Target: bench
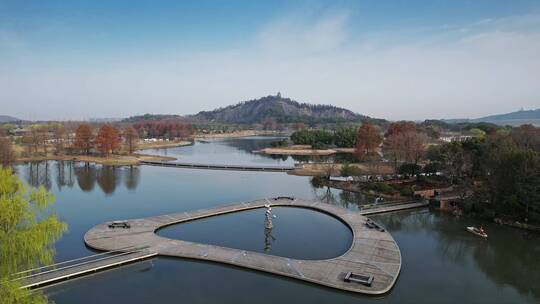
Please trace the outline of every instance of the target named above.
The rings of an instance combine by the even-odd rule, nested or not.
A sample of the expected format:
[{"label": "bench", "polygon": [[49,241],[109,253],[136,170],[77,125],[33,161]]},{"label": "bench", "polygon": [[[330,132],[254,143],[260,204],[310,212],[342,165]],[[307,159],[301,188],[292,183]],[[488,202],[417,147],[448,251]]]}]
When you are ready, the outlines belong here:
[{"label": "bench", "polygon": [[130,228],[130,224],[124,221],[114,221],[107,226],[112,229],[119,228],[127,229]]},{"label": "bench", "polygon": [[362,284],[367,286],[371,286],[374,279],[374,277],[372,276],[368,276],[364,275],[356,274],[352,272],[349,272],[345,275],[344,280],[346,282],[354,282]]}]

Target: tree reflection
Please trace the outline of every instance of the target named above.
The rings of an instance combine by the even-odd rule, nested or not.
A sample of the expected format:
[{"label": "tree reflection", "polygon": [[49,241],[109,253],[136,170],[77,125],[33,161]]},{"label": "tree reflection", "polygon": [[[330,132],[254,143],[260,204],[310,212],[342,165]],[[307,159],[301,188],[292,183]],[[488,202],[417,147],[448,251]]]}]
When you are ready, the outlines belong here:
[{"label": "tree reflection", "polygon": [[97,171],[97,182],[100,187],[105,194],[112,194],[115,190],[118,183],[121,177],[116,166],[111,166],[103,165],[100,170]]},{"label": "tree reflection", "polygon": [[356,210],[360,209],[362,205],[374,203],[375,197],[364,193],[347,191],[345,190],[336,189],[329,187],[327,181],[323,177],[319,177],[315,176],[310,181],[313,192],[313,196],[318,200],[327,203],[339,206],[347,209]]},{"label": "tree reflection", "polygon": [[90,165],[90,164],[86,162],[84,166],[79,166],[75,168],[75,176],[76,174],[78,184],[80,189],[86,192],[89,192],[93,190],[96,182],[96,174],[95,165]]},{"label": "tree reflection", "polygon": [[134,190],[138,186],[140,175],[140,171],[139,167],[135,166],[130,166],[124,171],[125,173],[125,177],[124,181],[126,188],[130,190]]},{"label": "tree reflection", "polygon": [[50,174],[49,162],[46,161],[42,162],[30,162],[27,166],[27,174],[26,176],[28,184],[33,187],[38,187],[42,186],[49,190],[51,189],[52,184]]},{"label": "tree reflection", "polygon": [[404,232],[417,235],[431,234],[436,241],[436,250],[441,258],[459,265],[467,265],[472,260],[477,268],[485,274],[492,281],[500,287],[510,285],[522,294],[540,299],[540,272],[536,270],[540,269],[540,235],[534,234],[503,226],[487,223],[483,223],[489,235],[489,239],[485,240],[468,234],[464,229],[467,224],[466,220],[435,211],[404,211],[389,213],[370,217],[380,222],[395,235]]},{"label": "tree reflection", "polygon": [[474,258],[478,266],[492,280],[501,287],[507,284],[511,284],[521,293],[540,299],[540,237],[535,235],[528,239],[523,239],[523,236],[517,236],[522,239],[515,242],[515,235],[508,238],[490,240],[490,242],[486,243],[487,249],[479,250],[479,248],[475,248],[474,253]]}]

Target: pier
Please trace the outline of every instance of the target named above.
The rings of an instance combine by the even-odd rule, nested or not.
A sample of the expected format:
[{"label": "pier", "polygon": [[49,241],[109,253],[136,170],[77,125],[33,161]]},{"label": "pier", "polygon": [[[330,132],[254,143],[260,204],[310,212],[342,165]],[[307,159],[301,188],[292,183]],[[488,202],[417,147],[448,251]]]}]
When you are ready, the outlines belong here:
[{"label": "pier", "polygon": [[13,275],[11,280],[24,282],[20,288],[35,288],[56,283],[73,278],[115,267],[139,261],[153,257],[158,253],[147,249],[134,250],[133,248],[125,248],[114,252],[107,252],[103,253],[62,262],[21,272]]},{"label": "pier", "polygon": [[293,171],[296,167],[278,166],[262,166],[240,165],[232,165],[208,164],[190,163],[174,162],[152,161],[140,161],[141,164],[154,166],[169,167],[179,168],[196,169],[218,170],[241,171],[248,171],[271,172],[284,172]]},{"label": "pier", "polygon": [[[341,290],[372,295],[383,294],[389,291],[395,283],[401,268],[401,254],[398,246],[390,234],[381,226],[367,218],[364,215],[424,207],[426,203],[405,203],[383,204],[359,211],[346,210],[340,207],[316,201],[308,201],[287,197],[278,197],[206,209],[98,224],[84,235],[84,240],[87,246],[105,252],[94,255],[26,271],[14,275],[14,280],[21,280],[23,288],[36,288],[122,265],[158,256],[165,256],[200,260],[227,264],[288,277]],[[337,218],[351,230],[353,237],[351,246],[345,254],[331,259],[323,260],[300,260],[237,249],[159,237],[155,232],[163,227],[213,216],[265,207],[270,206],[305,208],[316,210]]]}]

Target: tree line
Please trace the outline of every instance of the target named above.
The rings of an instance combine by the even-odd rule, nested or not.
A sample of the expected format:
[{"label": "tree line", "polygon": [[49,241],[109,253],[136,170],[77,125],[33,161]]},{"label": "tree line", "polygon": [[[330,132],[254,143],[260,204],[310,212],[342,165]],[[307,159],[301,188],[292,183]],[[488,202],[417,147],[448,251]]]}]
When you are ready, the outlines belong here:
[{"label": "tree line", "polygon": [[382,155],[395,166],[396,170],[401,163],[406,162],[417,164],[420,160],[425,151],[426,145],[429,139],[426,133],[411,122],[396,122],[389,125],[386,132],[382,133],[378,126],[370,123],[365,123],[358,127],[354,127],[340,128],[334,131],[323,130],[321,129],[309,130],[304,128],[296,131],[291,136],[291,140],[294,144],[303,145],[310,145],[314,148],[325,148],[329,147],[350,148],[355,148],[355,154],[359,160],[363,161],[376,159],[380,160]]},{"label": "tree line", "polygon": [[[45,156],[52,152],[56,155],[75,154],[82,154],[86,155],[98,153],[105,156],[122,152],[133,153],[137,148],[138,138],[156,138],[165,139],[188,138],[195,132],[191,124],[176,120],[163,120],[161,121],[140,121],[134,125],[124,124],[115,125],[107,123],[98,126],[94,124],[69,122],[59,123],[37,124],[26,126],[21,136],[8,136],[8,132],[14,130],[15,126],[3,126],[0,130],[0,165],[7,166],[15,161],[16,156],[15,149],[21,156]],[[14,143],[22,148],[17,149]]]},{"label": "tree line", "polygon": [[474,138],[459,142],[453,142],[431,147],[427,153],[427,160],[434,171],[441,172],[460,192],[466,211],[476,213],[490,218],[508,215],[518,217],[526,221],[533,220],[540,223],[540,129],[530,125],[524,125],[510,130],[502,129],[491,133],[482,138]]}]

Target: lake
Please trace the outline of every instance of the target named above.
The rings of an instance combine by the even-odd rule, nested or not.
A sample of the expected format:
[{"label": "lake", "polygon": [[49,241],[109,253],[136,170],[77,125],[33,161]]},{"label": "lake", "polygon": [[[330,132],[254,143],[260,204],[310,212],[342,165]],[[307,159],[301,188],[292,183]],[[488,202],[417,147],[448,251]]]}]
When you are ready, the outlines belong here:
[{"label": "lake", "polygon": [[[181,259],[156,258],[45,288],[44,292],[56,303],[274,303],[457,303],[538,303],[540,298],[540,239],[538,235],[490,223],[482,223],[490,236],[486,241],[465,231],[464,226],[481,224],[476,220],[456,217],[426,209],[419,209],[371,216],[390,232],[401,249],[403,261],[402,271],[394,288],[384,296],[372,297],[343,292],[277,276],[225,265]],[[82,238],[85,232],[97,224],[107,221],[187,211],[274,196],[293,196],[305,199],[317,199],[354,210],[373,199],[367,196],[323,188],[314,188],[308,177],[291,176],[284,173],[220,171],[151,167],[115,167],[69,162],[43,162],[17,166],[17,170],[21,177],[31,185],[44,185],[56,195],[56,204],[50,209],[69,225],[69,230],[56,245],[58,262],[96,253],[84,245]],[[255,210],[203,219],[162,229],[158,233],[165,236],[291,257],[313,259],[332,257],[341,254],[350,244],[350,231],[342,223],[327,215],[296,208],[273,208],[276,216],[271,237],[265,235],[263,210]],[[178,157],[179,161],[242,164],[290,165],[298,161],[290,157],[273,158],[250,152],[266,146],[274,139],[256,137],[252,138],[217,140],[192,146],[146,151]]]}]

